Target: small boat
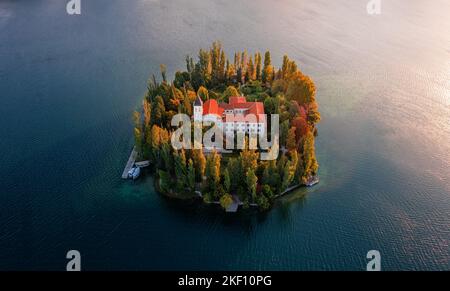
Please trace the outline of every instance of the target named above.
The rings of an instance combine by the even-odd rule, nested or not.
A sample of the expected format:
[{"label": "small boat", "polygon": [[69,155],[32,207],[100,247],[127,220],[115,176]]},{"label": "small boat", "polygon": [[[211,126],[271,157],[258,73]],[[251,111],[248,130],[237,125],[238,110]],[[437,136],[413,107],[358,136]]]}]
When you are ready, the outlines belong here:
[{"label": "small boat", "polygon": [[127,176],[129,177],[127,178],[132,178],[133,174],[135,170],[135,167],[132,167],[128,172]]},{"label": "small boat", "polygon": [[311,187],[318,183],[319,181],[319,177],[317,176],[313,176],[309,178],[305,184],[307,187]]},{"label": "small boat", "polygon": [[133,173],[132,177],[133,179],[134,180],[135,180],[139,177],[141,169],[139,168],[141,167],[136,167],[134,172]]},{"label": "small boat", "polygon": [[140,168],[135,166],[131,168],[128,172],[128,178],[135,180],[139,177],[140,173]]}]

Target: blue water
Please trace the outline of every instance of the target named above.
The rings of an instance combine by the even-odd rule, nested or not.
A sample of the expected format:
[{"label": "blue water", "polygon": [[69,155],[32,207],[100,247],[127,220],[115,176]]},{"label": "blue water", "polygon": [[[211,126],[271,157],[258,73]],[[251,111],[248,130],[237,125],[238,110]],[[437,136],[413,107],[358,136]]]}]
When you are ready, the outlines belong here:
[{"label": "blue water", "polygon": [[[64,1],[0,1],[0,270],[65,270],[67,250],[78,249],[82,256],[82,269],[89,270],[365,270],[367,250],[380,250],[384,270],[450,270],[450,22],[448,1],[382,0],[381,15],[367,15],[365,0],[313,1],[228,1],[82,0],[82,15],[67,16]],[[184,67],[185,54],[195,55],[200,47],[208,47],[213,40],[221,40],[230,55],[236,50],[271,50],[273,61],[279,66],[284,52],[297,61],[300,68],[314,79],[318,88],[317,97],[322,115],[316,147],[320,168],[321,183],[314,188],[301,190],[278,201],[270,212],[262,214],[250,210],[228,215],[219,209],[197,203],[181,203],[156,195],[150,175],[135,183],[121,181],[120,176],[133,142],[131,112],[140,104],[148,76],[164,62],[171,73]]]}]

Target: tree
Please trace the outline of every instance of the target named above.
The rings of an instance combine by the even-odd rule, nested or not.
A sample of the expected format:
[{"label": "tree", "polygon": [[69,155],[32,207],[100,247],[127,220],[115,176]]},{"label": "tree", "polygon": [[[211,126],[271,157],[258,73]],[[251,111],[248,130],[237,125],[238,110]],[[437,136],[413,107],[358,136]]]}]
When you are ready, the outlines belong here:
[{"label": "tree", "polygon": [[251,168],[247,170],[246,177],[246,183],[247,189],[251,196],[253,201],[256,201],[256,191],[257,181],[258,179],[253,169]]},{"label": "tree", "polygon": [[272,189],[277,189],[280,182],[280,176],[279,172],[277,168],[276,160],[271,160],[266,168],[263,173],[262,183],[265,184],[269,185]]},{"label": "tree", "polygon": [[239,96],[240,95],[237,89],[233,86],[228,86],[224,92],[223,95],[223,100],[224,102],[228,102],[229,101],[229,97],[235,96]]},{"label": "tree", "polygon": [[252,57],[250,57],[248,65],[248,75],[249,80],[255,80],[256,78],[256,71],[254,63],[252,59]]},{"label": "tree", "polygon": [[222,47],[220,42],[216,41],[215,42],[214,41],[210,50],[211,67],[212,75],[212,80],[214,84],[216,84],[221,81],[223,74],[225,62],[225,55],[223,54],[223,59],[221,59],[223,51],[222,52]]},{"label": "tree", "polygon": [[224,171],[223,178],[224,187],[226,192],[230,192],[231,190],[231,180],[230,175],[227,167]]},{"label": "tree", "polygon": [[262,81],[265,83],[271,83],[273,79],[274,72],[273,67],[271,64],[271,58],[270,53],[268,50],[265,54],[264,61],[264,65],[262,73]]},{"label": "tree", "polygon": [[188,163],[187,174],[187,184],[189,188],[193,191],[195,190],[195,171],[194,164],[192,159],[189,159]]},{"label": "tree", "polygon": [[162,191],[167,193],[170,192],[171,192],[171,181],[172,183],[169,173],[166,172],[161,170],[158,170],[159,182],[159,186]]},{"label": "tree", "polygon": [[203,101],[205,101],[209,99],[209,95],[208,90],[204,87],[202,86],[198,89],[197,94]]},{"label": "tree", "polygon": [[299,105],[309,104],[315,101],[315,96],[316,90],[315,86],[313,82],[309,77],[304,75],[299,72],[297,72],[292,78],[289,82],[287,87],[286,94],[286,98],[289,100],[293,100],[297,101]]},{"label": "tree", "polygon": [[177,183],[177,187],[179,191],[183,190],[187,183],[187,171],[185,153],[183,149],[180,151],[175,151],[174,155],[175,169],[175,175]]},{"label": "tree", "polygon": [[257,162],[259,155],[257,151],[245,149],[240,153],[240,158],[239,156],[241,166],[243,173],[245,173],[250,169],[256,169],[257,167]]},{"label": "tree", "polygon": [[231,195],[227,193],[228,194],[224,194],[220,199],[220,204],[224,209],[228,209],[232,204],[233,203],[233,199]]},{"label": "tree", "polygon": [[174,85],[178,88],[182,88],[185,84],[186,83],[190,81],[190,74],[187,72],[183,72],[177,71],[175,74],[175,78],[173,82]]},{"label": "tree", "polygon": [[206,160],[202,150],[200,149],[194,149],[193,152],[193,159],[196,170],[196,173],[197,181],[202,181],[205,174],[206,162]]},{"label": "tree", "polygon": [[210,53],[209,52],[202,49],[200,49],[199,53],[199,57],[198,68],[200,75],[202,83],[201,85],[208,85],[211,79],[212,68],[211,57]]},{"label": "tree", "polygon": [[299,143],[302,139],[310,130],[307,122],[303,117],[297,116],[296,118],[292,120],[292,126],[296,128],[295,135],[297,144],[299,144]]},{"label": "tree", "polygon": [[143,101],[144,120],[144,127],[146,131],[149,130],[150,130],[151,114],[152,109],[151,104],[147,98],[144,98]]},{"label": "tree", "polygon": [[255,56],[255,64],[256,64],[255,68],[256,72],[255,73],[256,80],[261,80],[261,69],[262,63],[261,54],[258,52]]},{"label": "tree", "polygon": [[257,203],[260,208],[260,210],[265,211],[263,210],[268,210],[270,208],[270,204],[268,199],[263,195],[259,195],[257,198]]},{"label": "tree", "polygon": [[309,177],[317,174],[318,169],[318,165],[315,154],[314,135],[310,132],[305,136],[303,144],[303,163],[304,167],[303,181],[305,182]]},{"label": "tree", "polygon": [[285,146],[287,145],[287,141],[289,133],[289,120],[284,120],[280,125],[280,144],[281,146]]},{"label": "tree", "polygon": [[296,129],[295,127],[291,127],[288,132],[288,134],[286,142],[286,146],[288,150],[295,150],[297,146],[296,141]]},{"label": "tree", "polygon": [[173,174],[174,172],[174,168],[173,155],[171,150],[171,146],[167,143],[163,143],[161,146],[160,155],[160,157],[164,163],[163,167],[168,173]]},{"label": "tree", "polygon": [[165,107],[163,99],[160,95],[156,96],[156,97],[152,106],[153,111],[151,117],[152,115],[153,120],[152,124],[155,124],[162,125],[164,122]]},{"label": "tree", "polygon": [[264,109],[267,115],[268,114],[274,114],[277,112],[275,111],[276,105],[274,101],[274,98],[270,97],[269,97],[265,99],[263,105],[264,103]]},{"label": "tree", "polygon": [[167,75],[166,70],[167,72],[166,67],[166,65],[162,64],[160,64],[160,69],[163,81],[163,82],[167,82]]},{"label": "tree", "polygon": [[322,119],[318,110],[318,104],[314,101],[313,101],[309,104],[308,108],[308,112],[307,117],[308,122],[313,125],[317,123]]},{"label": "tree", "polygon": [[190,98],[188,94],[188,91],[184,90],[183,94],[184,96],[182,106],[182,112],[190,116],[192,116],[193,112],[193,102]]},{"label": "tree", "polygon": [[220,159],[221,161],[220,155],[218,155],[216,151],[213,151],[207,158],[206,163],[205,174],[210,184],[210,189],[214,192],[216,191],[219,185],[220,181]]},{"label": "tree", "polygon": [[241,168],[240,161],[238,158],[230,158],[228,159],[227,170],[230,177],[230,188],[229,192],[231,192],[237,190],[238,186],[245,182],[244,180],[244,176],[245,172],[243,172]]},{"label": "tree", "polygon": [[222,49],[219,62],[218,74],[218,78],[220,82],[223,82],[225,79],[225,75],[226,73],[225,68],[226,64],[228,61],[226,58],[225,52]]},{"label": "tree", "polygon": [[283,171],[282,182],[281,187],[281,191],[285,191],[292,183],[295,176],[296,167],[294,166],[292,161],[288,161],[285,165]]},{"label": "tree", "polygon": [[272,199],[274,196],[274,194],[270,186],[266,184],[265,183],[262,187],[262,194],[266,197],[270,199]]}]

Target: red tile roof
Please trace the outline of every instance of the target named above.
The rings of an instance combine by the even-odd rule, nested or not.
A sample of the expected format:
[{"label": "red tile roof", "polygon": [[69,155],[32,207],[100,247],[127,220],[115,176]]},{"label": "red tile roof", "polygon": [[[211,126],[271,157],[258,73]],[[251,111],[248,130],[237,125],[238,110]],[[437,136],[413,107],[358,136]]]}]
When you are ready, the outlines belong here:
[{"label": "red tile roof", "polygon": [[210,99],[203,103],[203,115],[212,114],[222,116],[224,109],[218,106],[218,104],[216,100],[214,99]]},{"label": "red tile roof", "polygon": [[234,121],[244,121],[247,114],[254,114],[259,122],[265,122],[264,107],[263,102],[247,102],[245,97],[241,96],[233,96],[229,98],[229,103],[220,103],[219,105],[215,99],[210,99],[203,103],[203,115],[214,114],[222,117],[224,110],[243,109],[247,109],[244,114],[236,114]]},{"label": "red tile roof", "polygon": [[244,103],[246,102],[246,98],[243,96],[231,96],[233,97],[229,97],[229,104]]}]

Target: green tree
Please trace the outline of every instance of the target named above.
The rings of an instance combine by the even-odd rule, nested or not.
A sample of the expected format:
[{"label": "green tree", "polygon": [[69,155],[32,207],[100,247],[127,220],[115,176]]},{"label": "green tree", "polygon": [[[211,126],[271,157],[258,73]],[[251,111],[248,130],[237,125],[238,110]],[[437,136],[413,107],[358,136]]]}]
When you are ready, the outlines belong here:
[{"label": "green tree", "polygon": [[230,192],[231,190],[231,180],[230,175],[227,167],[224,171],[223,175],[223,179],[224,187],[226,192]]},{"label": "green tree", "polygon": [[254,169],[254,171],[257,167],[258,156],[259,156],[258,152],[257,152],[253,150],[244,149],[240,154],[240,158],[239,156],[242,172],[244,174],[250,169]]},{"label": "green tree", "polygon": [[247,170],[246,177],[246,183],[247,189],[251,196],[253,201],[256,201],[256,191],[257,181],[258,179],[253,169],[251,168]]},{"label": "green tree", "polygon": [[166,65],[162,64],[160,64],[160,68],[161,74],[163,81],[163,82],[167,82],[167,72]]},{"label": "green tree", "polygon": [[240,160],[237,158],[229,158],[228,161],[227,167],[228,173],[230,177],[231,183],[231,188],[229,192],[231,192],[237,190],[239,184],[245,183],[244,178],[244,174],[246,173],[242,171],[240,164]]},{"label": "green tree", "polygon": [[224,194],[220,199],[220,205],[224,208],[222,209],[227,209],[232,205],[233,201],[233,199],[231,195],[227,193],[228,194]]},{"label": "green tree", "polygon": [[226,57],[225,53],[222,49],[219,62],[218,77],[219,81],[222,82],[225,80],[225,68],[227,60]]},{"label": "green tree", "polygon": [[193,191],[195,190],[195,171],[194,164],[192,159],[189,159],[188,163],[187,174],[188,187]]},{"label": "green tree", "polygon": [[276,160],[271,160],[268,165],[265,169],[263,173],[262,183],[265,184],[269,185],[272,189],[277,189],[279,185],[281,178],[280,180],[280,175],[278,170]]},{"label": "green tree", "polygon": [[[174,166],[173,155],[171,150],[171,146],[169,143],[165,142],[161,144],[160,157],[161,157],[163,162],[164,162],[164,168],[168,173],[173,174],[174,172]],[[162,160],[160,159],[157,161],[159,162]]]},{"label": "green tree", "polygon": [[215,192],[218,188],[220,181],[220,159],[221,161],[220,155],[216,154],[218,153],[214,151],[207,157],[206,164],[205,174],[209,182],[209,186],[212,191]]},{"label": "green tree", "polygon": [[287,141],[289,133],[289,120],[284,120],[286,121],[281,122],[280,127],[280,144],[281,146],[285,146],[287,145]]},{"label": "green tree", "polygon": [[202,80],[203,85],[208,85],[211,79],[212,68],[211,57],[210,53],[207,51],[200,49],[199,54],[199,66],[198,66]]},{"label": "green tree", "polygon": [[296,169],[295,166],[294,168],[291,161],[287,161],[284,167],[283,174],[282,178],[281,191],[284,191],[292,184],[294,177]]},{"label": "green tree", "polygon": [[270,204],[268,199],[263,195],[259,195],[257,198],[257,203],[260,208],[260,210],[264,211],[269,209],[270,208]]},{"label": "green tree", "polygon": [[256,78],[256,71],[254,63],[252,57],[250,57],[248,65],[248,75],[249,80],[255,80]]},{"label": "green tree", "polygon": [[274,70],[272,65],[271,64],[271,58],[270,53],[268,50],[265,54],[264,61],[264,65],[262,73],[262,81],[265,83],[271,83],[273,79],[274,74]]},{"label": "green tree", "polygon": [[261,71],[262,61],[261,54],[258,52],[255,56],[255,61],[256,65],[255,70],[256,70],[255,74],[256,80],[261,80]]},{"label": "green tree", "polygon": [[202,86],[198,89],[197,94],[203,101],[205,101],[209,99],[209,95],[208,90],[204,87]]},{"label": "green tree", "polygon": [[233,86],[228,86],[224,92],[223,93],[223,100],[224,102],[228,102],[229,101],[229,97],[235,96],[239,96],[240,95],[237,89]]},{"label": "green tree", "polygon": [[272,199],[274,196],[274,194],[270,186],[266,184],[265,183],[262,187],[262,194],[266,197],[270,199]]},{"label": "green tree", "polygon": [[166,192],[166,193],[171,192],[171,186],[172,188],[170,175],[166,172],[162,170],[158,170],[159,182],[159,189],[160,187],[161,191]]},{"label": "green tree", "polygon": [[193,152],[193,159],[196,170],[196,173],[197,181],[202,181],[204,176],[205,176],[206,163],[206,159],[201,149],[194,149]]},{"label": "green tree", "polygon": [[175,175],[177,183],[177,190],[182,191],[186,185],[187,179],[187,171],[185,154],[184,150],[179,150],[181,151],[175,151],[174,155],[175,167]]}]

